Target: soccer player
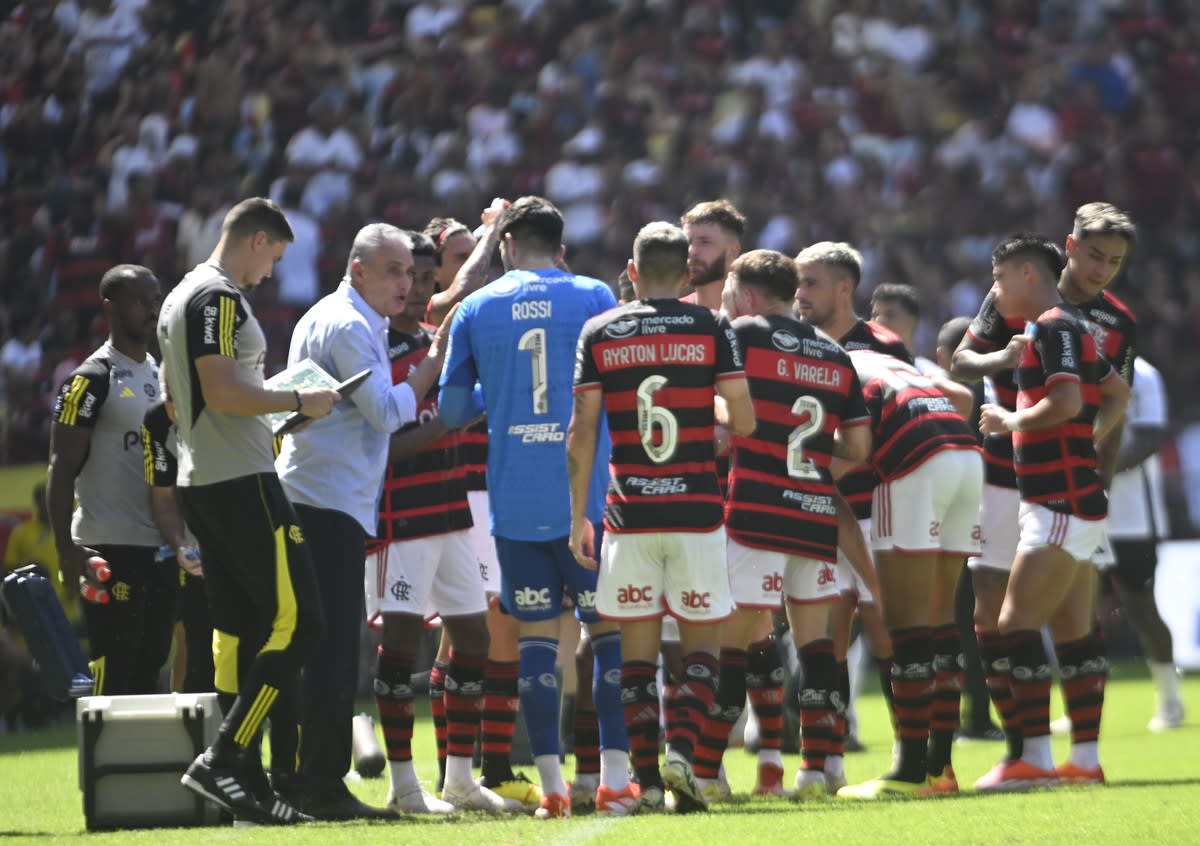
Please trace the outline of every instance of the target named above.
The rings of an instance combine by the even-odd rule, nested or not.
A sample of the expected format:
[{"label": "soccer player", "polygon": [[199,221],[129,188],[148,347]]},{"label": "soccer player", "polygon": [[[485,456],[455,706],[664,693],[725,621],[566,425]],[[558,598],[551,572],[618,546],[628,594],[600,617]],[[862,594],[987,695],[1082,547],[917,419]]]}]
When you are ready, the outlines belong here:
[{"label": "soccer player", "polygon": [[[445,426],[456,429],[486,411],[488,428],[488,470],[491,526],[501,570],[501,603],[520,623],[520,698],[543,793],[538,818],[569,816],[570,803],[559,760],[559,699],[555,669],[558,623],[564,591],[572,597],[579,619],[587,624],[595,650],[594,699],[600,725],[602,752],[601,782],[596,799],[598,812],[618,811],[632,793],[627,780],[628,747],[620,701],[620,635],[615,624],[602,622],[595,609],[595,575],[576,563],[567,545],[570,523],[565,442],[570,413],[570,383],[578,334],[586,320],[615,306],[615,300],[606,283],[561,270],[563,221],[560,211],[546,199],[531,196],[518,199],[500,215],[497,226],[506,275],[463,299],[450,327],[450,343],[441,382],[438,412]],[[593,517],[599,519],[599,498],[605,482],[605,460],[600,460],[591,480],[597,491]]]},{"label": "soccer player", "polygon": [[837,694],[837,669],[829,630],[831,604],[838,594],[836,570],[838,541],[837,496],[829,466],[834,455],[854,464],[867,460],[871,450],[870,419],[857,375],[848,355],[829,336],[791,315],[798,278],[795,261],[776,251],[756,250],[738,257],[730,267],[728,280],[735,332],[742,350],[758,427],[751,437],[734,437],[727,514],[729,582],[736,609],[723,628],[717,709],[740,708],[745,690],[730,690],[725,681],[725,666],[746,661],[745,648],[763,611],[776,609],[786,597],[786,612],[804,676],[799,695],[803,767],[796,775],[796,799],[805,800],[837,793],[839,774],[825,772],[833,725],[843,704]]},{"label": "soccer player", "polygon": [[728,266],[741,252],[741,242],[745,229],[746,218],[729,202],[723,199],[698,203],[681,217],[682,228],[688,240],[688,285],[692,291],[683,298],[687,302],[702,305],[716,312],[722,308],[722,297]]},{"label": "soccer player", "polygon": [[[373,687],[385,738],[391,785],[387,805],[396,812],[443,814],[463,809],[497,812],[511,809],[504,800],[472,778],[472,759],[483,703],[484,675],[489,641],[483,580],[470,538],[471,517],[465,482],[466,470],[458,455],[459,432],[445,430],[437,419],[437,388],[432,383],[417,407],[417,419],[401,428],[391,440],[376,537],[368,543],[365,588],[368,620],[382,628]],[[423,791],[412,763],[414,707],[411,679],[426,618],[441,615],[443,632],[450,643],[444,693],[448,746],[441,800]],[[434,343],[434,328],[421,322],[434,289],[433,242],[426,236],[413,233],[414,274],[403,311],[390,316],[386,343],[394,384],[401,384],[424,359]]]},{"label": "soccer player", "polygon": [[953,623],[953,595],[967,555],[978,551],[978,513],[984,470],[975,438],[956,399],[965,394],[968,412],[971,392],[959,385],[951,392],[898,358],[858,349],[850,354],[862,384],[871,418],[875,446],[870,460],[881,480],[873,495],[871,526],[885,620],[895,652],[891,683],[899,745],[892,770],[884,776],[838,790],[839,798],[875,799],[887,796],[958,792],[950,758],[955,728],[931,734],[931,710],[936,696],[946,693],[957,716],[963,674],[958,662],[958,635]]},{"label": "soccer player", "polygon": [[340,394],[330,389],[271,390],[263,388],[264,335],[244,294],[266,278],[294,236],[283,212],[269,200],[254,197],[237,204],[224,218],[221,237],[209,260],[198,265],[166,296],[158,320],[158,339],[163,356],[162,381],[175,406],[179,440],[179,494],[186,521],[204,551],[205,580],[212,622],[215,673],[218,690],[237,693],[214,743],[190,765],[182,780],[185,786],[232,813],[255,823],[294,823],[308,818],[275,794],[262,790],[261,762],[252,752],[263,721],[270,715],[282,689],[293,684],[303,658],[324,630],[312,559],[295,514],[275,472],[271,429],[264,414],[296,410],[315,420],[328,414]]},{"label": "soccer player", "polygon": [[[65,584],[83,589],[83,611],[89,638],[96,695],[152,694],[158,691],[158,674],[170,650],[177,580],[171,568],[156,565],[155,556],[164,539],[153,519],[140,442],[141,420],[158,396],[159,366],[148,352],[161,298],[159,280],[144,266],[124,264],[105,271],[99,286],[103,312],[111,331],[105,342],[76,368],[60,388],[53,408],[47,493],[48,515]],[[96,553],[106,560],[113,575],[106,584],[97,585],[85,560]]]},{"label": "soccer player", "polygon": [[[664,809],[664,786],[673,792],[679,813],[708,808],[691,766],[697,739],[716,695],[720,622],[733,611],[725,560],[724,508],[715,473],[714,424],[719,423],[736,435],[749,435],[754,429],[754,413],[735,335],[726,320],[704,306],[678,301],[678,293],[687,273],[688,239],[678,227],[660,221],[641,228],[627,269],[640,299],[589,321],[580,336],[575,378],[575,405],[568,437],[568,460],[571,483],[571,549],[580,564],[595,569],[596,536],[588,511],[599,498],[589,487],[603,430],[602,411],[612,435],[612,478],[607,498],[597,608],[607,618],[621,621],[623,657],[620,692],[641,792],[633,811],[641,813]],[[664,611],[678,618],[685,665],[675,708],[668,706],[667,735],[669,750],[662,772],[658,762],[659,706],[656,675]],[[723,414],[714,411],[714,388]]]},{"label": "soccer player", "polygon": [[1161,618],[1155,603],[1154,586],[1158,541],[1165,536],[1167,523],[1158,450],[1167,436],[1168,406],[1161,373],[1145,359],[1138,356],[1133,363],[1136,375],[1124,424],[1124,434],[1109,497],[1109,520],[1107,532],[1114,558],[1103,570],[1139,636],[1156,691],[1155,711],[1148,728],[1156,733],[1181,726],[1185,710],[1179,694],[1179,672],[1173,658],[1172,634]]},{"label": "soccer player", "polygon": [[[847,243],[820,242],[806,248],[796,257],[801,278],[796,293],[796,307],[800,316],[835,339],[846,350],[869,349],[913,364],[911,354],[895,334],[875,323],[859,318],[855,312],[853,298],[862,274],[862,255]],[[892,650],[885,625],[868,587],[860,582],[847,558],[839,556],[839,580],[841,594],[833,609],[833,641],[839,668],[839,691],[849,716],[853,711],[849,672],[846,658],[853,618],[856,607],[871,652],[878,664],[880,684],[891,714],[891,672]],[[878,478],[872,469],[864,467],[848,472],[838,480],[838,489],[853,511],[864,536],[870,537],[871,501]],[[839,719],[834,739],[834,756],[840,758],[844,745],[849,745],[848,719]]]},{"label": "soccer player", "polygon": [[[1129,397],[1129,388],[1099,351],[1078,309],[1062,301],[1055,285],[1060,253],[1054,244],[1039,236],[1019,234],[1001,243],[993,254],[993,304],[1003,319],[1037,322],[1027,330],[1016,373],[1018,392],[1015,412],[993,403],[982,407],[980,426],[985,435],[1013,433],[1014,461],[1020,498],[1018,517],[1020,535],[999,618],[999,631],[1008,638],[1011,689],[1022,734],[1022,757],[1001,763],[978,782],[977,789],[1003,790],[1066,781],[1103,781],[1095,740],[1073,740],[1071,761],[1056,773],[1049,741],[1049,701],[1051,674],[1040,631],[1043,624],[1088,638],[1094,618],[1092,555],[1103,538],[1108,506],[1095,448],[1119,422]],[[1066,686],[1068,710],[1077,729],[1083,714],[1098,722],[1101,703],[1096,667],[1082,666],[1060,641],[1056,645]],[[1088,683],[1086,711],[1074,703],[1071,683],[1082,677]]]}]

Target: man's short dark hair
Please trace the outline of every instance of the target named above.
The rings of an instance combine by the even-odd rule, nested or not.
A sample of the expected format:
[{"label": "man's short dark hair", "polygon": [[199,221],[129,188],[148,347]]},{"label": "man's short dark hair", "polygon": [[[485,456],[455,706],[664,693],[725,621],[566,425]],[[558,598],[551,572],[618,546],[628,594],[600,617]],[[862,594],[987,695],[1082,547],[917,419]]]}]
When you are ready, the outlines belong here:
[{"label": "man's short dark hair", "polygon": [[1037,233],[1019,232],[1008,237],[995,248],[992,255],[992,265],[1010,261],[1028,261],[1043,268],[1053,281],[1057,282],[1065,266],[1066,258],[1062,248],[1051,240]]},{"label": "man's short dark hair", "polygon": [[559,209],[549,200],[538,196],[522,196],[501,214],[497,224],[497,230],[501,239],[510,234],[517,244],[538,252],[556,254],[562,244],[563,216]]},{"label": "man's short dark hair", "polygon": [[241,201],[229,211],[223,222],[222,231],[237,240],[252,238],[258,232],[264,232],[270,241],[275,242],[283,241],[292,242],[295,236],[281,208],[268,198],[255,197]]},{"label": "man's short dark hair", "polygon": [[746,218],[732,203],[725,199],[701,202],[689,209],[681,218],[681,225],[693,225],[703,223],[713,223],[740,240],[743,236],[745,231]]},{"label": "man's short dark hair", "polygon": [[920,318],[920,297],[915,287],[901,283],[882,283],[875,288],[871,296],[871,305],[881,302],[896,303],[913,318]]},{"label": "man's short dark hair", "polygon": [[632,281],[629,276],[627,269],[623,269],[617,278],[616,282],[618,299],[622,302],[629,302],[636,299],[636,293]]},{"label": "man's short dark hair", "polygon": [[952,352],[958,348],[966,334],[971,323],[971,317],[959,316],[950,319],[941,327],[937,335],[936,347],[947,349]]},{"label": "man's short dark hair", "polygon": [[1129,215],[1111,204],[1104,202],[1093,202],[1082,205],[1076,210],[1073,228],[1073,234],[1076,239],[1085,238],[1095,235],[1116,235],[1123,238],[1131,245],[1136,241],[1137,229]]},{"label": "man's short dark hair", "polygon": [[436,248],[433,239],[426,234],[410,229],[407,233],[411,241],[411,252],[414,257],[419,256],[433,258],[436,260]]},{"label": "man's short dark hair", "polygon": [[658,221],[644,225],[636,236],[633,246],[633,260],[640,278],[650,283],[665,283],[677,281],[687,274],[688,240],[682,229],[668,222]]},{"label": "man's short dark hair", "polygon": [[128,283],[138,279],[144,278],[157,281],[156,277],[152,270],[144,266],[132,264],[120,264],[111,268],[103,274],[99,287],[99,292],[102,299],[112,299],[122,291]]},{"label": "man's short dark hair", "polygon": [[749,285],[779,301],[789,301],[793,299],[799,283],[799,273],[795,262],[791,257],[777,251],[764,249],[756,249],[741,255],[730,265],[729,272],[736,276],[739,285]]},{"label": "man's short dark hair", "polygon": [[442,255],[446,241],[451,237],[461,232],[470,233],[470,229],[465,223],[449,217],[434,217],[424,226],[423,233],[433,241],[435,247],[434,258],[436,264],[440,266],[442,262]]}]

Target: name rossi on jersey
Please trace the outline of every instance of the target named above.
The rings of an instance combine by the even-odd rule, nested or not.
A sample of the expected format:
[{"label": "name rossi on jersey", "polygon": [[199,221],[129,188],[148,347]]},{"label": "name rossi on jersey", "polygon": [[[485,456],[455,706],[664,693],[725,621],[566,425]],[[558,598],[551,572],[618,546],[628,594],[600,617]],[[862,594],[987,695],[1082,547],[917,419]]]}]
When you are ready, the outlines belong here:
[{"label": "name rossi on jersey", "polygon": [[559,422],[549,423],[514,424],[508,428],[507,433],[510,437],[519,437],[524,444],[555,442],[565,442],[565,431],[562,431]]}]

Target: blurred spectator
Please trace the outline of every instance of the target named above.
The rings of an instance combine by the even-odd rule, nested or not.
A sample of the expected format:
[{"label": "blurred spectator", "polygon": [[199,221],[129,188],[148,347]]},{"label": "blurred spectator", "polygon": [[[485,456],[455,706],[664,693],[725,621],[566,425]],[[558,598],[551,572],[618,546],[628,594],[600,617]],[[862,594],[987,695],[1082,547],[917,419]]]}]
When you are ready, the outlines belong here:
[{"label": "blurred spectator", "polygon": [[[322,243],[320,227],[316,220],[301,207],[303,191],[302,182],[289,180],[283,188],[281,205],[295,236],[294,241],[277,264],[273,275],[278,281],[278,299],[282,304],[303,310],[319,299],[320,289],[318,266]],[[286,349],[289,343],[290,332],[279,347]]]}]

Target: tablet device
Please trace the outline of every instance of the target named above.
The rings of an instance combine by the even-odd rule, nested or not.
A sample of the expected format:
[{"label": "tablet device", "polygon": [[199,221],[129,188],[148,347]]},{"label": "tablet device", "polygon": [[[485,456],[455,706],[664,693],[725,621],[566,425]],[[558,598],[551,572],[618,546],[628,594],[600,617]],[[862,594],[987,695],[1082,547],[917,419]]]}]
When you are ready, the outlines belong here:
[{"label": "tablet device", "polygon": [[[370,369],[364,369],[338,384],[335,388],[343,400],[349,397],[370,375]],[[279,437],[291,431],[310,418],[302,413],[296,411],[289,414],[273,431],[274,437]]]}]

